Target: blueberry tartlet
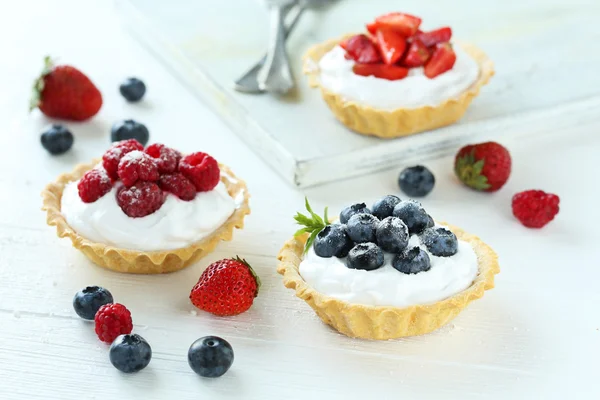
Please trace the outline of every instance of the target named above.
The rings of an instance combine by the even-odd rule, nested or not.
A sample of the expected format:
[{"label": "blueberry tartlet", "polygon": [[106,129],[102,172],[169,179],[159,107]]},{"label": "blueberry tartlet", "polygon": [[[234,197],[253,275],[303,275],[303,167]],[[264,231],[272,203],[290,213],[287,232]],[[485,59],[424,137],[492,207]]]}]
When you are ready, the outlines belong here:
[{"label": "blueberry tartlet", "polygon": [[331,223],[326,210],[324,217],[317,215],[306,201],[307,215],[298,213],[294,219],[303,227],[280,250],[278,272],[283,275],[285,286],[296,290],[296,295],[306,301],[324,322],[347,336],[379,340],[424,334],[437,329],[456,317],[470,302],[483,296],[484,291],[494,287],[494,275],[500,272],[496,253],[478,238],[452,226],[436,222],[418,202],[389,195],[379,200],[369,207],[363,203],[354,204],[341,211],[339,219]]}]

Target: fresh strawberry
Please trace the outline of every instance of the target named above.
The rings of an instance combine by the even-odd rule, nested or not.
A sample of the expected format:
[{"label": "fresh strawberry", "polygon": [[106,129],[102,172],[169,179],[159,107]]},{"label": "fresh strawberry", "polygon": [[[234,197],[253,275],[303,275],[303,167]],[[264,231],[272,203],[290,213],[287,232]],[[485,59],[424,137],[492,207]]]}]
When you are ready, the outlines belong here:
[{"label": "fresh strawberry", "polygon": [[102,105],[102,96],[100,92],[88,77],[76,68],[68,65],[55,66],[50,58],[46,56],[44,69],[41,75],[34,83],[33,93],[30,103],[30,109],[39,108],[45,115],[55,118],[82,121],[92,117],[99,111]]},{"label": "fresh strawberry", "polygon": [[404,58],[401,63],[401,65],[410,68],[423,66],[427,62],[431,55],[429,50],[419,39],[414,39],[410,45],[405,57]]},{"label": "fresh strawberry", "polygon": [[360,34],[347,39],[340,43],[340,46],[346,50],[347,54],[351,56],[353,60],[359,63],[377,63],[381,62],[381,56],[377,48],[371,39],[367,35]]},{"label": "fresh strawberry", "polygon": [[230,316],[242,313],[249,309],[258,293],[260,285],[260,280],[250,265],[244,260],[237,257],[233,259],[224,259],[211,264],[202,274],[198,282],[191,291],[190,299],[193,304],[200,309],[219,316]]},{"label": "fresh strawberry", "polygon": [[358,75],[365,76],[374,76],[378,78],[385,79],[393,81],[398,80],[405,78],[408,74],[408,69],[406,68],[394,65],[378,64],[355,64],[353,67],[353,72]]},{"label": "fresh strawberry", "polygon": [[414,37],[419,40],[427,47],[431,47],[439,43],[449,42],[452,36],[452,31],[450,27],[444,27],[428,32],[417,32]]},{"label": "fresh strawberry", "polygon": [[456,61],[456,55],[450,44],[446,42],[447,43],[441,43],[436,45],[432,56],[425,66],[424,73],[428,78],[432,79],[445,72],[453,68]]},{"label": "fresh strawberry", "polygon": [[486,142],[473,145],[468,145],[460,149],[455,158],[454,170],[457,176],[463,183],[472,188],[477,190],[491,192],[499,190],[507,181],[511,172],[511,159],[510,154],[506,148],[495,142]]},{"label": "fresh strawberry", "polygon": [[387,29],[379,29],[376,34],[377,44],[379,46],[380,52],[385,63],[389,65],[395,64],[403,55],[407,45],[405,38],[394,31]]},{"label": "fresh strawberry", "polygon": [[393,12],[376,18],[375,23],[378,29],[387,28],[395,31],[405,37],[410,37],[416,33],[421,23],[422,19],[409,14],[397,12]]},{"label": "fresh strawberry", "polygon": [[371,22],[373,23],[368,23],[366,26],[368,32],[374,36],[376,35],[378,28],[378,26],[376,22]]}]

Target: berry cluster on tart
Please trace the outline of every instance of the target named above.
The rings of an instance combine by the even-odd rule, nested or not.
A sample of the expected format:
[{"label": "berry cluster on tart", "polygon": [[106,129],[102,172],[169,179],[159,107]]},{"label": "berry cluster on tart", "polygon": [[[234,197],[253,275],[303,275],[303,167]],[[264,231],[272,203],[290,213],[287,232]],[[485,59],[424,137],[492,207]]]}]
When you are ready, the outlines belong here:
[{"label": "berry cluster on tart", "polygon": [[304,58],[304,71],[308,76],[310,85],[320,88],[324,99],[338,120],[358,133],[386,138],[403,136],[452,124],[460,119],[473,99],[494,74],[493,64],[483,52],[473,45],[452,41],[452,31],[449,26],[427,31],[421,30],[421,18],[406,13],[394,12],[377,17],[374,22],[367,24],[365,33],[348,35],[319,44],[309,49]]},{"label": "berry cluster on tart", "polygon": [[342,209],[337,222],[329,222],[326,211],[323,218],[313,212],[307,200],[306,205],[309,215],[297,214],[295,219],[302,227],[290,241],[286,242],[280,252],[278,272],[283,275],[285,286],[296,290],[296,295],[307,302],[324,322],[347,336],[381,340],[424,334],[439,328],[451,320],[473,300],[482,297],[485,290],[494,288],[494,275],[499,272],[497,256],[492,249],[476,237],[449,225],[436,223],[420,204],[413,200],[402,201],[396,196],[388,195],[374,203],[371,209],[361,202]]},{"label": "berry cluster on tart", "polygon": [[174,271],[183,268],[210,252],[221,240],[231,240],[234,228],[242,228],[244,218],[249,212],[249,196],[245,183],[236,177],[230,169],[205,153],[199,152],[183,155],[178,151],[161,144],[153,144],[145,148],[135,138],[114,143],[104,154],[101,160],[79,165],[71,173],[62,175],[43,191],[43,209],[47,211],[47,224],[56,226],[59,237],[70,237],[74,246],[97,264],[116,271],[135,273],[161,273]]}]

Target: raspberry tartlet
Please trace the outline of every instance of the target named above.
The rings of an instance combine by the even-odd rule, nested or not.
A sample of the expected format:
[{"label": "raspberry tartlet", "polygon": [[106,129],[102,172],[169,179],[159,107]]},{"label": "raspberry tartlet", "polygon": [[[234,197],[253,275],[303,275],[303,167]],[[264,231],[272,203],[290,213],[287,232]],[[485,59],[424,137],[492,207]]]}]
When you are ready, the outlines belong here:
[{"label": "raspberry tartlet", "polygon": [[323,218],[315,214],[307,203],[308,215],[297,214],[295,219],[303,227],[280,250],[278,272],[283,275],[284,285],[295,290],[297,296],[306,301],[323,321],[344,335],[366,339],[383,340],[424,334],[436,330],[457,316],[470,302],[483,296],[484,291],[494,287],[494,276],[500,271],[496,253],[478,238],[456,227],[435,222],[417,201],[402,201],[392,194],[378,201],[369,209],[364,203],[354,204],[341,211],[338,222],[328,223],[327,210]]},{"label": "raspberry tartlet", "polygon": [[309,86],[320,88],[323,98],[337,119],[347,127],[361,134],[390,138],[404,136],[452,124],[462,117],[471,102],[494,74],[493,62],[474,45],[452,41],[452,31],[450,27],[444,27],[429,31],[421,31],[421,18],[404,13],[394,12],[379,17],[366,26],[368,32],[361,34],[351,34],[316,45],[309,49],[305,55],[303,69],[309,80]]},{"label": "raspberry tartlet", "polygon": [[151,274],[171,272],[184,268],[212,251],[219,242],[231,240],[235,228],[243,228],[245,216],[250,213],[248,191],[244,182],[235,176],[227,166],[220,164],[208,154],[199,152],[185,155],[162,144],[153,144],[145,148],[137,140],[131,139],[114,143],[100,159],[88,164],[78,164],[71,173],[61,175],[43,191],[43,208],[47,213],[47,224],[56,226],[58,237],[70,237],[74,247],[80,250],[91,260],[102,267],[121,272]]}]

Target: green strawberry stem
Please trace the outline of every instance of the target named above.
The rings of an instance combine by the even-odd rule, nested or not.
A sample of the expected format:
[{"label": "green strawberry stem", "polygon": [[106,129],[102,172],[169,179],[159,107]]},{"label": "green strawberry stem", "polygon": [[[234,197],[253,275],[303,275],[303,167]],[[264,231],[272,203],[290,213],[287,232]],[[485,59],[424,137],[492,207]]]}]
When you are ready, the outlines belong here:
[{"label": "green strawberry stem", "polygon": [[310,215],[310,217],[299,212],[294,217],[294,219],[298,225],[304,226],[293,235],[297,237],[304,234],[309,233],[310,235],[305,245],[304,252],[305,253],[310,249],[319,232],[325,228],[329,222],[327,206],[324,211],[324,217],[322,218],[313,211],[306,196],[305,199],[305,206]]},{"label": "green strawberry stem", "polygon": [[44,77],[49,74],[52,70],[54,66],[54,62],[50,56],[46,56],[44,59],[44,67],[40,75],[34,82],[32,90],[32,94],[30,99],[29,110],[30,112],[37,108],[41,102],[41,94],[44,88]]},{"label": "green strawberry stem", "polygon": [[460,180],[468,186],[477,190],[485,190],[491,187],[486,176],[482,174],[482,171],[484,166],[485,160],[483,159],[475,161],[474,151],[458,159],[456,164],[455,171]]}]

